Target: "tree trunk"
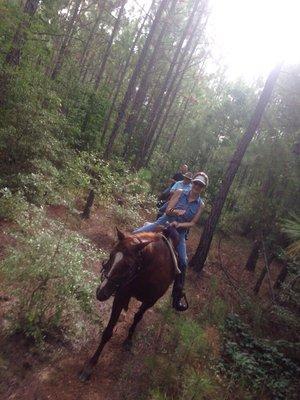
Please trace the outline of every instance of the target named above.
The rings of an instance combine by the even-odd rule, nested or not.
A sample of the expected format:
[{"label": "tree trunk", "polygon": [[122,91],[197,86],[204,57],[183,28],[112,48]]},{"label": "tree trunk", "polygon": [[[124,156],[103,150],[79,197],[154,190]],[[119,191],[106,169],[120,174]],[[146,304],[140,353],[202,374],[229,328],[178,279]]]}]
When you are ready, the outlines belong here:
[{"label": "tree trunk", "polygon": [[[256,295],[258,294],[261,286],[266,274],[267,274],[267,267],[265,266],[264,266],[259,277],[253,290]],[[270,255],[267,260],[267,262],[268,266],[270,266],[274,258],[274,255]]]},{"label": "tree trunk", "polygon": [[[168,18],[172,16],[174,12],[176,4],[178,0],[172,0],[170,8],[162,24],[162,28],[154,45],[153,46],[154,48],[151,55],[144,73],[141,79],[139,86],[132,103],[131,112],[128,117],[125,126],[123,135],[131,136],[136,125],[137,120],[139,116],[140,111],[144,103],[150,83],[150,77],[158,58],[159,53],[161,49],[162,42],[168,27],[169,27]],[[129,149],[125,149],[125,153],[127,153]]]},{"label": "tree trunk", "polygon": [[[110,36],[110,38],[106,48],[100,68],[96,76],[94,84],[94,91],[96,92],[99,87],[103,74],[106,65],[114,39],[119,29],[126,2],[127,1],[123,1],[119,11],[118,16],[115,22],[113,30]],[[82,124],[81,131],[85,132],[88,126],[90,120],[91,114],[91,110],[93,109],[93,105],[94,93],[92,93],[89,97],[87,104],[87,110]]]},{"label": "tree trunk", "polygon": [[[198,44],[199,38],[196,38],[193,48],[190,53],[190,54],[185,63],[181,71],[176,70],[173,80],[169,88],[169,92],[167,93],[161,108],[160,114],[161,116],[167,104],[169,98],[171,97],[169,104],[165,112],[161,123],[151,146],[148,152],[148,156],[145,155],[144,160],[143,166],[147,166],[149,163],[162,133],[163,129],[168,117],[173,104],[177,96],[181,86],[181,83],[190,64],[193,55],[195,51]],[[176,85],[174,89],[173,88],[176,81],[176,76],[179,75],[179,78]],[[195,29],[196,28],[201,18],[196,23]],[[187,44],[187,51],[189,46]],[[150,140],[149,147],[151,143]]]},{"label": "tree trunk", "polygon": [[274,289],[281,289],[282,285],[287,277],[288,275],[288,270],[287,265],[283,265],[281,270],[274,284]]},{"label": "tree trunk", "polygon": [[103,0],[98,4],[98,13],[97,18],[96,18],[91,31],[88,37],[84,47],[82,53],[79,63],[81,68],[80,71],[80,75],[83,72],[88,53],[97,30],[100,22],[105,5],[106,2]]},{"label": "tree trunk", "polygon": [[177,136],[178,130],[182,123],[182,121],[186,113],[187,108],[189,103],[189,97],[188,95],[184,104],[178,120],[175,125],[174,130],[170,138],[168,142],[167,140],[164,148],[164,152],[169,153],[174,143]]},{"label": "tree trunk", "polygon": [[[6,55],[5,60],[6,64],[12,67],[18,67],[20,63],[23,48],[26,41],[27,33],[27,29],[30,27],[31,19],[34,15],[39,5],[39,0],[27,0],[24,5],[23,10],[24,16],[17,29],[13,37],[12,42],[12,46]],[[3,70],[0,74],[0,107],[3,107],[8,97],[10,79],[10,75],[7,71]]]},{"label": "tree trunk", "polygon": [[89,192],[85,206],[83,211],[81,215],[82,218],[85,219],[89,219],[91,210],[94,200],[95,196],[94,191],[92,188]]},{"label": "tree trunk", "polygon": [[118,114],[114,125],[106,148],[104,154],[104,158],[108,158],[112,151],[113,145],[118,133],[121,124],[125,116],[126,111],[132,98],[139,77],[151,44],[153,40],[155,34],[160,25],[161,20],[163,13],[166,9],[170,0],[162,0],[157,11],[144,45],[134,69],[125,94],[122,102],[119,108]]},{"label": "tree trunk", "polygon": [[102,61],[94,83],[94,90],[96,91],[99,87],[105,68],[111,49],[113,42],[114,39],[119,30],[120,25],[124,10],[126,3],[127,0],[123,0],[122,4],[119,11],[117,18],[114,25],[113,30],[110,36],[110,38],[104,53],[105,54],[101,55]]},{"label": "tree trunk", "polygon": [[101,138],[100,140],[101,144],[103,144],[105,136],[107,132],[111,116],[115,108],[115,104],[119,94],[128,69],[134,52],[134,50],[140,37],[148,16],[148,14],[146,14],[144,18],[140,27],[139,27],[135,36],[131,47],[124,67],[120,76],[118,80],[118,83],[108,112],[105,118],[104,124],[103,125]]},{"label": "tree trunk", "polygon": [[255,269],[259,256],[259,252],[261,244],[262,243],[258,240],[255,240],[247,261],[246,264],[245,268],[249,271],[253,272]]},{"label": "tree trunk", "polygon": [[258,103],[249,123],[248,127],[244,135],[240,141],[226,171],[221,188],[214,202],[211,213],[206,223],[202,234],[201,239],[195,254],[191,260],[191,264],[195,270],[199,272],[203,269],[211,243],[214,232],[216,227],[224,204],[229,190],[248,146],[259,126],[262,116],[269,101],[281,68],[282,62],[273,69],[267,79],[263,90],[260,96]]},{"label": "tree trunk", "polygon": [[27,16],[20,24],[13,38],[12,44],[13,43],[12,47],[6,55],[5,62],[10,65],[15,67],[19,65],[21,56],[22,49],[24,46],[26,38],[26,30],[30,25],[30,20],[36,12],[40,2],[39,0],[27,0],[25,4],[23,9],[23,13]]},{"label": "tree trunk", "polygon": [[[198,9],[201,0],[195,0],[194,5],[177,46],[167,73],[157,97],[153,105],[148,126],[144,134],[145,137],[142,149],[137,156],[137,158],[134,163],[136,167],[142,166],[145,160],[146,154],[159,122],[165,105],[169,97],[177,77],[178,71],[182,68],[182,64],[187,53],[188,52],[193,41],[193,35],[198,24],[202,16],[200,11]],[[191,28],[191,25],[195,26],[191,34],[189,34]],[[185,47],[183,47],[188,36],[190,37]],[[195,24],[195,15],[197,15],[197,21]],[[176,67],[175,73],[173,74],[175,67]]]},{"label": "tree trunk", "polygon": [[[157,77],[156,81],[153,86],[151,85],[148,95],[149,96],[148,103],[149,106],[147,107],[142,108],[139,114],[133,131],[131,135],[128,136],[126,142],[125,147],[123,151],[123,155],[126,161],[127,159],[127,162],[134,153],[132,146],[134,144],[133,142],[134,138],[138,140],[138,139],[142,139],[136,134],[136,130],[140,130],[140,127],[145,126],[144,121],[147,121],[149,116],[149,110],[151,110],[151,105],[153,104],[156,97],[157,90],[159,89],[160,85],[160,78],[162,77]],[[140,145],[137,142],[136,146]]]},{"label": "tree trunk", "polygon": [[51,79],[54,80],[57,76],[62,68],[63,62],[64,56],[65,58],[66,51],[70,43],[75,27],[80,10],[80,7],[82,0],[76,0],[72,17],[68,25],[66,33],[64,36],[56,61],[51,74]]}]

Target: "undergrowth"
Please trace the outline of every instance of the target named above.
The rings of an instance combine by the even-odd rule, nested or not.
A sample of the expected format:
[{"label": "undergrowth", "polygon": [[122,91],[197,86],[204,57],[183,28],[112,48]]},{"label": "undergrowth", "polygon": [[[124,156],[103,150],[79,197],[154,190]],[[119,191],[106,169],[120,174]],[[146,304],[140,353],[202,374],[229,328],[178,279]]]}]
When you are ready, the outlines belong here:
[{"label": "undergrowth", "polygon": [[161,351],[152,356],[147,358],[146,362],[149,373],[147,383],[150,388],[146,399],[157,400],[164,399],[166,400],[215,399],[220,388],[213,370],[211,367],[215,362],[215,355],[216,355],[206,329],[202,324],[188,317],[178,316],[167,306],[162,309],[163,317],[163,339]]},{"label": "undergrowth", "polygon": [[[298,345],[284,340],[265,339],[266,331],[270,321],[265,322],[258,330],[260,318],[251,327],[245,323],[238,314],[229,314],[227,304],[217,295],[218,285],[218,280],[214,276],[210,281],[210,289],[205,302],[194,316],[177,314],[165,303],[155,308],[163,315],[159,326],[148,328],[147,337],[142,336],[146,344],[153,347],[154,353],[146,358],[145,365],[148,376],[144,376],[143,386],[148,388],[142,398],[149,400],[213,400],[218,399],[236,400],[277,399],[297,399],[297,377],[299,373],[299,367],[297,354]],[[256,319],[256,306],[250,313],[250,319]],[[237,308],[246,311],[240,304]]]},{"label": "undergrowth", "polygon": [[296,378],[300,371],[299,367],[293,361],[278,350],[276,343],[257,338],[253,335],[249,326],[242,322],[240,318],[236,315],[230,315],[226,320],[224,331],[224,343],[222,360],[220,364],[220,372],[228,376],[234,382],[239,382],[239,384],[251,390],[253,394],[253,398],[261,398],[264,394],[273,399],[297,399]]},{"label": "undergrowth", "polygon": [[94,293],[96,278],[92,272],[91,265],[101,258],[101,254],[94,249],[88,241],[77,234],[68,230],[62,223],[47,219],[41,210],[32,210],[28,213],[24,213],[19,221],[19,226],[17,231],[14,235],[17,241],[17,246],[9,248],[7,256],[0,264],[1,275],[4,279],[2,283],[5,287],[6,293],[13,297],[13,303],[5,316],[6,327],[9,332],[20,332],[38,342],[43,341],[48,335],[59,334],[71,339],[84,332],[84,325],[83,314],[89,315],[89,319],[93,321],[92,312],[92,300]]}]

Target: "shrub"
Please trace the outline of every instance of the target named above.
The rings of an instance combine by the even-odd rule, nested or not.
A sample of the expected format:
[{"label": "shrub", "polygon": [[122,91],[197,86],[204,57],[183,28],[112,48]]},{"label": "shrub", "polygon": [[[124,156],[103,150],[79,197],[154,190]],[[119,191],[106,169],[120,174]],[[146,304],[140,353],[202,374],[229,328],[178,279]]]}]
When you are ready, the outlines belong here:
[{"label": "shrub", "polygon": [[13,221],[17,221],[20,215],[27,210],[28,204],[23,196],[20,192],[12,193],[9,188],[6,187],[0,190],[0,218],[7,219]]},{"label": "shrub", "polygon": [[254,393],[268,394],[274,399],[296,399],[297,397],[295,385],[296,377],[299,372],[298,366],[278,350],[277,346],[262,339],[257,339],[251,334],[249,326],[243,323],[237,315],[231,315],[226,319],[225,332],[225,340],[223,352],[223,361],[221,365],[221,370],[235,382],[241,382]]},{"label": "shrub", "polygon": [[114,214],[114,218],[117,224],[121,226],[128,225],[138,227],[141,223],[142,219],[137,210],[132,208],[115,205],[113,209]]},{"label": "shrub", "polygon": [[64,226],[56,222],[45,220],[40,212],[33,218],[24,218],[22,232],[16,235],[19,247],[11,248],[7,258],[1,262],[0,269],[5,279],[5,283],[15,297],[15,301],[7,316],[10,330],[21,332],[37,341],[42,341],[46,335],[59,332],[66,336],[75,336],[83,329],[80,316],[84,313],[91,314],[91,302],[95,277],[92,273],[83,268],[85,263],[93,263],[97,258],[97,253],[86,240],[74,233],[67,231]]}]

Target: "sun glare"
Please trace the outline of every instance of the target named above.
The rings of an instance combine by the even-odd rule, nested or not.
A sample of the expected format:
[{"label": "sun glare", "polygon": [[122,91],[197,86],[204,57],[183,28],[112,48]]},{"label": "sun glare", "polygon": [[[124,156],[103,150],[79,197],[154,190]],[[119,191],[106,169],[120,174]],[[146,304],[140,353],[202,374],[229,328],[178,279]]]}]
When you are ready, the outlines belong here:
[{"label": "sun glare", "polygon": [[300,27],[299,21],[300,11],[300,0],[295,0],[211,0],[211,13],[209,25],[209,35],[213,41],[212,50],[213,56],[223,63],[228,66],[228,75],[235,78],[239,76],[248,79],[254,79],[258,76],[267,74],[278,61],[283,60],[288,64],[300,63],[300,53],[299,49]]}]

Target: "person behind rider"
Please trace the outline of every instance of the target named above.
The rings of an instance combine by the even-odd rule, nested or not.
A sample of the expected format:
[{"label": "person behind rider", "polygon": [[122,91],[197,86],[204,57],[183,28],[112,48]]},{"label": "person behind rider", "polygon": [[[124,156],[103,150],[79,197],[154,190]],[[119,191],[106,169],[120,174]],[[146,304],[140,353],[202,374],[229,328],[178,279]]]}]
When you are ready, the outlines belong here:
[{"label": "person behind rider", "polygon": [[186,164],[182,164],[179,169],[179,171],[175,173],[173,177],[170,179],[170,183],[173,184],[176,182],[180,181],[184,179],[184,173],[185,175],[188,171],[188,166]]},{"label": "person behind rider", "polygon": [[204,208],[204,203],[200,196],[208,185],[208,176],[203,172],[197,175],[192,181],[192,188],[187,194],[181,190],[175,191],[172,196],[167,205],[166,212],[154,222],[135,230],[134,233],[155,231],[158,226],[166,226],[170,225],[175,227],[179,235],[179,242],[176,248],[178,254],[180,274],[176,276],[173,287],[172,296],[173,297],[172,306],[178,311],[185,311],[188,306],[182,302],[184,295],[183,290],[186,270],[188,263],[186,249],[186,242],[185,238],[187,229],[193,226],[197,223]]},{"label": "person behind rider", "polygon": [[192,182],[193,176],[192,172],[185,172],[187,173],[183,174],[183,180],[182,180],[175,182],[171,188],[170,192],[171,194],[177,190],[182,190],[186,193],[187,193],[191,190],[192,186]]},{"label": "person behind rider", "polygon": [[[184,180],[184,173],[185,175],[188,171],[188,167],[186,164],[182,164],[179,169],[179,171],[174,174],[169,180],[169,185],[161,194],[158,198],[159,201],[165,201],[168,199],[172,187],[176,182]],[[161,203],[160,206],[162,205]]]},{"label": "person behind rider", "polygon": [[178,190],[182,190],[183,192],[187,193],[191,190],[192,186],[192,182],[193,176],[192,172],[186,172],[183,176],[183,180],[174,183],[170,190],[169,198],[163,203],[159,209],[157,216],[157,218],[158,218],[163,215],[166,210],[167,206],[167,202],[171,197],[174,192]]}]

